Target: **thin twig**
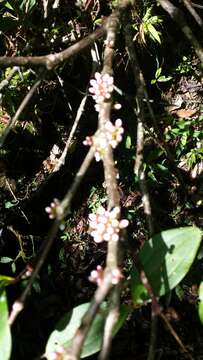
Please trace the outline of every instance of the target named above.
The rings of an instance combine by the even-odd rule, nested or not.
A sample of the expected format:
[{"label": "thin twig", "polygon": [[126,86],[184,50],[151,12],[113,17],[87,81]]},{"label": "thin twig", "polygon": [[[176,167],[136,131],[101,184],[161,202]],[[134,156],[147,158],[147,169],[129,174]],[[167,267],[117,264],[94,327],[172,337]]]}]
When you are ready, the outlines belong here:
[{"label": "thin twig", "polygon": [[25,213],[22,209],[19,203],[19,201],[15,195],[15,193],[14,193],[10,184],[8,180],[6,178],[6,182],[8,189],[13,197],[17,206],[21,213],[23,217],[24,217],[28,224],[30,224],[30,220],[29,222],[28,218]]},{"label": "thin twig", "polygon": [[146,91],[144,78],[140,68],[134,48],[133,39],[131,32],[131,28],[126,19],[125,24],[125,39],[128,53],[130,61],[131,62],[137,91],[136,98],[137,107],[136,111],[137,119],[137,138],[136,157],[134,169],[135,174],[137,175],[142,194],[142,199],[144,210],[146,217],[150,234],[151,236],[154,232],[153,225],[151,207],[145,177],[144,168],[143,170],[144,162],[143,156],[144,150],[144,124],[146,123],[145,119],[145,115],[144,102]]},{"label": "thin twig", "polygon": [[85,95],[82,99],[82,100],[77,111],[76,117],[73,124],[72,128],[65,146],[63,151],[60,157],[57,161],[55,166],[53,170],[53,173],[59,171],[62,165],[63,166],[65,164],[65,160],[70,147],[72,143],[73,138],[77,128],[80,120],[83,113],[87,98],[87,95]]},{"label": "thin twig", "polygon": [[160,313],[159,315],[162,319],[168,328],[170,332],[182,350],[186,358],[190,360],[194,360],[194,359],[185,346],[172,326],[166,317],[163,313]]},{"label": "thin twig", "polygon": [[[145,177],[144,166],[144,140],[145,134],[144,130],[145,118],[144,100],[146,97],[146,90],[144,78],[139,65],[133,42],[133,37],[131,33],[131,28],[129,24],[129,12],[126,12],[124,20],[125,22],[125,39],[128,53],[131,63],[133,71],[136,86],[137,90],[136,99],[137,107],[136,111],[137,117],[137,138],[136,157],[134,170],[136,175],[137,175],[142,195],[142,200],[144,211],[146,217],[149,233],[152,237],[154,230],[152,215],[150,200]],[[147,289],[152,299],[151,314],[151,325],[150,340],[148,354],[148,360],[154,360],[155,356],[155,350],[157,335],[157,315],[160,311],[159,305],[155,295],[147,277],[143,269],[141,269],[140,274],[140,278],[144,285]]]},{"label": "thin twig", "polygon": [[202,64],[203,66],[203,49],[201,45],[191,30],[186,21],[183,13],[180,9],[175,6],[168,0],[158,0],[158,1],[162,7],[171,17],[177,24],[186,37],[190,42],[194,48],[194,49]]},{"label": "thin twig", "polygon": [[192,6],[203,10],[203,5],[197,4],[193,2],[191,2]]},{"label": "thin twig", "polygon": [[[59,171],[61,167],[61,166],[65,164],[65,160],[70,147],[73,139],[80,120],[84,110],[88,95],[88,89],[86,89],[86,92],[82,99],[80,104],[72,127],[64,149],[53,170],[53,172]],[[91,49],[92,61],[92,74],[94,74],[98,67],[99,63],[97,48],[96,44],[94,44],[94,48]]]},{"label": "thin twig", "polygon": [[6,78],[7,79],[2,80],[0,84],[0,91],[6,86],[8,85],[12,78],[15,74],[18,70],[19,72],[19,67],[15,66],[14,66],[12,70],[11,70],[9,74]]},{"label": "thin twig", "polygon": [[41,82],[41,80],[38,80],[31,88],[21,103],[14,116],[10,121],[8,125],[5,129],[1,137],[0,138],[0,148],[3,146],[6,139],[8,135],[11,130],[15,125],[18,119],[22,112],[25,108],[31,99],[35,92],[39,86]]},{"label": "thin twig", "polygon": [[110,271],[106,272],[103,280],[101,284],[97,289],[95,293],[88,309],[84,316],[78,329],[75,334],[71,347],[70,347],[66,350],[66,354],[64,358],[64,360],[78,360],[80,357],[81,350],[91,325],[97,313],[98,309],[100,305],[107,295],[112,288],[113,287],[112,282],[112,273],[113,272]]},{"label": "thin twig", "polygon": [[185,6],[193,17],[194,17],[195,20],[202,30],[203,30],[203,23],[202,19],[196,11],[192,5],[191,1],[189,0],[183,0]]},{"label": "thin twig", "polygon": [[57,233],[60,222],[57,218],[53,224],[49,233],[46,240],[45,245],[42,250],[41,254],[33,271],[26,287],[20,298],[15,301],[12,307],[12,309],[9,318],[9,325],[12,325],[14,322],[19,313],[23,310],[25,303],[26,299],[30,292],[33,284],[46,258],[54,240]]},{"label": "thin twig", "polygon": [[39,252],[39,256],[36,262],[36,266],[35,266],[31,276],[26,287],[26,288],[18,300],[15,301],[13,305],[9,320],[10,325],[12,325],[20,311],[23,310],[26,299],[29,294],[33,284],[41,268],[44,263],[55,238],[62,220],[64,219],[69,212],[71,203],[76,191],[82,180],[94,156],[94,152],[93,148],[90,148],[83,162],[74,179],[71,187],[65,196],[60,205],[60,210],[61,208],[60,215],[55,220]]}]

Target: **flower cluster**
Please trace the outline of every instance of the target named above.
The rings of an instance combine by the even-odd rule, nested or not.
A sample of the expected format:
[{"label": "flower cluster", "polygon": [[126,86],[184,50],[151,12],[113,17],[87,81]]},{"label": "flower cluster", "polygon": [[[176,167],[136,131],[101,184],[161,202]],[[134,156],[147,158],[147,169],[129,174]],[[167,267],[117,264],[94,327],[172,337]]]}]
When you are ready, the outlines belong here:
[{"label": "flower cluster", "polygon": [[103,279],[103,274],[104,270],[103,269],[99,264],[96,268],[96,270],[91,271],[89,278],[89,282],[90,281],[97,284],[99,286],[101,283]]},{"label": "flower cluster", "polygon": [[[94,270],[90,273],[89,280],[90,281],[97,284],[99,286],[101,285],[104,275],[104,270],[99,264],[96,269],[97,270]],[[123,279],[123,276],[119,268],[116,268],[111,271],[112,277],[112,284],[114,285],[118,284],[121,279]]]},{"label": "flower cluster", "polygon": [[108,141],[108,143],[113,147],[111,148],[116,148],[116,147],[120,141],[121,143],[122,137],[122,135],[124,131],[124,129],[122,126],[122,121],[121,119],[117,119],[114,126],[111,122],[112,121],[108,121],[105,125],[106,131],[107,129],[106,134]]},{"label": "flower cluster", "polygon": [[97,138],[95,138],[88,136],[86,138],[83,142],[84,145],[91,146],[93,145],[95,148],[95,157],[96,161],[100,161],[101,160],[108,145],[109,145],[113,148],[115,148],[122,139],[122,135],[124,131],[123,126],[122,128],[122,123],[121,119],[117,119],[114,126],[111,122],[112,121],[107,121],[105,125],[105,131],[100,134]]},{"label": "flower cluster", "polygon": [[49,218],[52,219],[57,218],[63,215],[63,210],[60,205],[60,203],[58,199],[54,199],[51,203],[49,207],[48,205],[45,209],[45,211],[49,214]]},{"label": "flower cluster", "polygon": [[90,80],[91,88],[90,86],[89,91],[92,95],[92,96],[96,103],[95,109],[98,111],[99,111],[99,106],[105,99],[109,99],[110,98],[114,88],[113,81],[113,77],[108,74],[106,74],[102,75],[101,73],[97,72],[95,74],[95,79]]},{"label": "flower cluster", "polygon": [[99,243],[103,241],[110,241],[108,240],[118,241],[120,229],[122,229],[128,226],[128,220],[124,219],[120,220],[118,220],[119,214],[120,216],[120,211],[119,207],[115,207],[112,211],[108,211],[103,208],[104,207],[99,207],[96,214],[91,214],[89,215],[89,219],[90,233],[96,243]]}]

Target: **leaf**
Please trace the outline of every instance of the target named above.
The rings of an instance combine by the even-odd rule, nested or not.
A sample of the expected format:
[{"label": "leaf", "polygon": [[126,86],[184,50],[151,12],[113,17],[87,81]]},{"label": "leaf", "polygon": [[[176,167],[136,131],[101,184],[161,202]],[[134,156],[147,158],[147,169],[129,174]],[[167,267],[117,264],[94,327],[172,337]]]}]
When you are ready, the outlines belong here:
[{"label": "leaf", "polygon": [[0,293],[0,312],[1,316],[0,325],[0,359],[4,360],[8,360],[10,358],[11,350],[11,337],[10,328],[8,322],[8,308],[6,294],[5,290],[1,290]]},{"label": "leaf", "polygon": [[157,80],[159,82],[167,82],[171,80],[172,78],[172,76],[167,76],[169,77],[164,76],[160,76]]},{"label": "leaf", "polygon": [[160,34],[155,28],[152,24],[148,23],[147,26],[148,31],[154,40],[156,40],[160,45],[161,43],[161,39],[159,34]]},{"label": "leaf", "polygon": [[198,311],[200,320],[203,325],[203,282],[201,282],[199,288],[199,296]]},{"label": "leaf", "polygon": [[0,259],[0,263],[4,263],[4,264],[8,263],[13,262],[13,259],[9,257],[1,257]]},{"label": "leaf", "polygon": [[[194,260],[201,242],[202,233],[201,230],[196,227],[187,227],[183,228],[171,229],[162,232],[154,236],[144,244],[139,256],[143,268],[154,291],[157,296],[162,296],[174,288],[183,278],[187,273]],[[137,280],[133,283],[133,277],[132,280],[132,295],[136,300],[136,295],[134,294],[141,282]]]},{"label": "leaf", "polygon": [[[46,355],[47,359],[51,359],[50,354],[51,353],[57,350],[58,347],[63,346],[67,347],[71,344],[74,337],[76,331],[80,325],[82,317],[83,317],[90,305],[90,303],[85,303],[76,307],[72,310],[63,316],[63,317],[58,323],[55,330],[51,334],[48,340],[46,348]],[[105,317],[107,308],[107,303],[101,303],[100,310],[94,320],[87,337],[83,346],[81,357],[82,358],[86,357],[95,353],[99,351],[101,347],[103,334],[103,330],[105,321]],[[115,328],[113,335],[115,335],[120,328],[123,324],[128,314],[128,310],[126,306],[122,306],[120,318]]]},{"label": "leaf", "polygon": [[9,201],[8,200],[5,204],[5,208],[8,209],[14,207],[16,204],[13,203]]},{"label": "leaf", "polygon": [[126,149],[130,149],[132,145],[131,137],[129,135],[126,137],[126,141],[125,145]]},{"label": "leaf", "polygon": [[131,287],[132,299],[134,303],[134,304],[139,305],[144,304],[142,303],[149,299],[149,295],[147,290],[144,285],[140,282],[140,279],[139,274],[136,268],[133,268],[132,272],[131,273]]},{"label": "leaf", "polygon": [[155,79],[158,79],[160,77],[162,70],[162,69],[160,66],[156,71],[155,75]]},{"label": "leaf", "polygon": [[173,112],[180,118],[189,118],[195,115],[196,115],[197,111],[197,109],[180,109]]},{"label": "leaf", "polygon": [[7,286],[13,283],[15,279],[14,278],[2,275],[0,275],[0,291],[6,287]]}]

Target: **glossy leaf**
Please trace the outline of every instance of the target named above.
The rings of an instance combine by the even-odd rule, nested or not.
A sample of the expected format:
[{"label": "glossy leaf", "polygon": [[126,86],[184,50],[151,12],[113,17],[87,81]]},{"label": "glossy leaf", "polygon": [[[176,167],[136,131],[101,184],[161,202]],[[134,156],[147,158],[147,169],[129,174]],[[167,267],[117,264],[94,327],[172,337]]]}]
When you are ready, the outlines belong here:
[{"label": "glossy leaf", "polygon": [[[62,318],[57,325],[55,330],[53,331],[48,340],[46,348],[46,355],[47,359],[51,359],[50,354],[55,351],[61,346],[67,347],[70,345],[81,322],[81,320],[84,315],[89,307],[90,303],[86,303],[76,307]],[[103,330],[105,321],[105,317],[107,308],[107,303],[101,303],[100,310],[96,316],[86,339],[82,351],[81,358],[83,358],[93,354],[99,351],[101,347],[103,334]],[[128,314],[128,308],[122,305],[120,318],[115,328],[113,336],[118,331],[123,324]]]},{"label": "glossy leaf", "polygon": [[[151,286],[153,287],[154,293],[158,296],[162,296],[171,290],[182,280],[189,270],[194,260],[201,242],[202,233],[201,230],[195,227],[187,227],[183,228],[173,229],[161,232],[145,243],[139,255],[143,268],[145,271]],[[137,304],[138,298],[136,294],[138,288],[141,284],[140,279],[132,277],[132,297]]]},{"label": "glossy leaf", "polygon": [[8,360],[10,358],[11,348],[11,337],[10,328],[8,322],[8,308],[6,294],[5,290],[0,290],[0,312],[1,316],[0,323],[0,359],[4,360]]}]

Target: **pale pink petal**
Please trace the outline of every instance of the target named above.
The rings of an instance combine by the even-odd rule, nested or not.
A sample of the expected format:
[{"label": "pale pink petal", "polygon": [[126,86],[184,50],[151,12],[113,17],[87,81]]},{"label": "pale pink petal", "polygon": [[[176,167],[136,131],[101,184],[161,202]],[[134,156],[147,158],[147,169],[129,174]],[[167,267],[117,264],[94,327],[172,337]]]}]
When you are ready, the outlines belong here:
[{"label": "pale pink petal", "polygon": [[120,221],[119,226],[121,229],[124,228],[125,228],[129,225],[129,221],[126,219],[124,219]]}]

